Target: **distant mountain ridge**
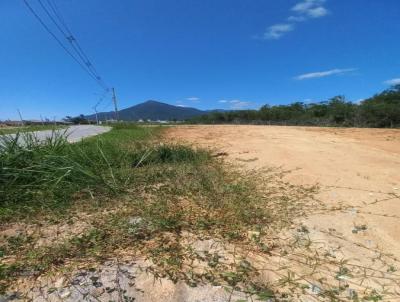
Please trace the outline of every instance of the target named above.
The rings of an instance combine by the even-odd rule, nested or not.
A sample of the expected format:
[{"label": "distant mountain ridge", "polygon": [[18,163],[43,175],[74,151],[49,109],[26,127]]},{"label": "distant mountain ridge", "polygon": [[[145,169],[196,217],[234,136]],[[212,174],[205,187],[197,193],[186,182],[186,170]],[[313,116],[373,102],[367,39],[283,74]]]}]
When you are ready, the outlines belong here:
[{"label": "distant mountain ridge", "polygon": [[[194,108],[177,106],[172,105],[152,100],[144,102],[124,109],[118,111],[119,120],[127,121],[150,120],[154,121],[161,120],[165,121],[172,120],[183,120],[202,115],[206,114],[211,111],[205,111]],[[114,119],[115,115],[113,111],[108,112],[99,112],[98,115],[99,120],[105,120]],[[84,116],[90,120],[96,120],[96,114]]]}]

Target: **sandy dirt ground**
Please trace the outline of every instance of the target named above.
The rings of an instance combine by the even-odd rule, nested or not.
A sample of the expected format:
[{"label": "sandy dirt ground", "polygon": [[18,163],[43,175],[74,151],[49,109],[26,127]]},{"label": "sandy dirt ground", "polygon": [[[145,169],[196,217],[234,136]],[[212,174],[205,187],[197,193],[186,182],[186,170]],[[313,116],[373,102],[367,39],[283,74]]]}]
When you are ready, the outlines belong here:
[{"label": "sandy dirt ground", "polygon": [[[318,185],[316,196],[318,207],[306,202],[305,215],[294,221],[290,228],[277,235],[273,240],[282,245],[266,254],[246,252],[246,258],[260,273],[259,280],[265,283],[278,281],[279,287],[292,292],[291,284],[307,282],[308,286],[295,298],[286,301],[316,302],[321,301],[400,301],[400,130],[376,129],[352,129],[258,126],[180,126],[168,128],[165,133],[165,141],[184,143],[212,149],[214,154],[247,170],[270,168],[288,171],[285,178],[290,185]],[[194,288],[182,282],[175,284],[166,278],[156,280],[147,270],[148,262],[127,255],[125,259],[112,260],[99,266],[95,270],[79,269],[65,276],[62,271],[54,275],[40,277],[32,283],[30,278],[19,280],[15,287],[32,301],[140,301],[144,302],[157,301],[179,302],[184,301],[224,302],[229,301],[281,301],[267,298],[258,300],[238,292],[228,293],[224,287],[205,284]],[[189,244],[196,252],[222,255],[221,259],[240,256],[235,246],[225,245],[212,239],[196,241]],[[62,233],[61,239],[73,234],[70,224],[57,227],[57,234]],[[342,288],[343,299],[328,298],[330,288]],[[44,245],[55,240],[45,232],[53,234],[54,230],[41,230]],[[86,227],[84,217],[77,217],[78,231]],[[276,279],[289,280],[295,283],[282,283]],[[121,292],[132,299],[122,299]],[[293,292],[303,287],[293,286]]]},{"label": "sandy dirt ground", "polygon": [[266,166],[279,167],[291,171],[286,178],[293,184],[319,184],[320,190],[317,197],[327,206],[339,208],[339,210],[321,214],[313,214],[298,220],[312,230],[310,236],[334,246],[340,246],[346,258],[368,265],[381,253],[393,254],[394,267],[400,257],[400,130],[390,129],[351,129],[329,128],[262,126],[182,126],[169,129],[167,136],[171,140],[185,142],[212,149],[222,154],[226,153],[227,160],[242,164],[247,170]]}]

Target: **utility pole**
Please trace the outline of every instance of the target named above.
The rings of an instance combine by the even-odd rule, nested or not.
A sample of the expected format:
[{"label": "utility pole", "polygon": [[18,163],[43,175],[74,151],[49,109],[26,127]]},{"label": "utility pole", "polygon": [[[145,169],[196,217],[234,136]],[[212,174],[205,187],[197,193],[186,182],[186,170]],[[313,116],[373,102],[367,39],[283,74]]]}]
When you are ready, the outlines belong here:
[{"label": "utility pole", "polygon": [[21,122],[22,125],[24,125],[24,121],[21,113],[19,109],[17,109]]},{"label": "utility pole", "polygon": [[116,89],[112,88],[113,95],[112,97],[115,109],[115,118],[117,122],[118,120],[118,115],[117,100],[115,92],[115,90]]},{"label": "utility pole", "polygon": [[[101,124],[100,123],[98,112],[97,108],[98,108],[99,104],[100,105],[104,98],[104,95],[100,95],[99,99],[96,104],[92,107],[95,112],[96,122],[97,125]],[[95,95],[99,95],[98,93],[94,93]]]},{"label": "utility pole", "polygon": [[96,123],[98,126],[99,122],[98,117],[97,104],[93,107],[93,108],[95,112],[96,119]]}]

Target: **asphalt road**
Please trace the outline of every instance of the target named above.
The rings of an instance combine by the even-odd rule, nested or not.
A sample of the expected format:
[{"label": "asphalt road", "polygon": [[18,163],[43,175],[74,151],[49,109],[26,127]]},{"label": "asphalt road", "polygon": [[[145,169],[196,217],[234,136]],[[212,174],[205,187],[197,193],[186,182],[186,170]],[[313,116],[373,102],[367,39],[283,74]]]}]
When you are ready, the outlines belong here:
[{"label": "asphalt road", "polygon": [[[111,130],[111,127],[100,126],[86,125],[79,125],[75,126],[71,126],[66,129],[57,130],[57,131],[66,135],[68,142],[74,143],[80,141],[81,139],[93,136],[107,132]],[[48,137],[51,137],[53,130],[45,130],[43,131],[39,131],[31,132],[40,140],[44,140]],[[16,134],[11,134],[12,137]]]},{"label": "asphalt road", "polygon": [[[67,135],[67,140],[70,142],[76,142],[81,140],[81,139],[101,134],[107,132],[111,130],[111,127],[102,126],[84,125],[80,125],[76,126],[72,126],[68,127],[65,134]],[[51,135],[51,131],[38,131],[39,135],[47,135],[39,132],[48,132],[47,136],[48,135]]]}]

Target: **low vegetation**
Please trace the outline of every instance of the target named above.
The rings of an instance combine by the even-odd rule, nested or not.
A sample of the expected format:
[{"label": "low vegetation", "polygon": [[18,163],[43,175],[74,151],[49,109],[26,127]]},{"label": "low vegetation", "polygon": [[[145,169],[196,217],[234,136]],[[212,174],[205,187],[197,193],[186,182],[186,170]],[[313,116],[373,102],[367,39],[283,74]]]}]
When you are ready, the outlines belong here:
[{"label": "low vegetation", "polygon": [[[139,142],[149,136],[158,129],[138,128],[134,126],[119,126],[99,139],[88,139],[76,144],[68,144],[63,131],[56,131],[44,141],[39,141],[33,133],[20,133],[14,136],[5,136],[0,138],[0,159],[1,163],[0,192],[3,198],[0,202],[0,217],[5,220],[31,214],[44,209],[51,210],[60,210],[69,203],[74,193],[79,192],[85,192],[91,194],[93,190],[103,194],[114,193],[121,189],[121,183],[125,182],[126,177],[135,161],[139,161],[145,152]],[[135,140],[132,152],[123,152],[123,140]]]},{"label": "low vegetation", "polygon": [[[145,269],[157,278],[167,278],[175,282],[183,279],[190,287],[208,283],[225,286],[228,292],[238,291],[262,301],[286,300],[306,295],[316,295],[332,301],[342,301],[350,285],[334,277],[355,273],[343,259],[330,258],[308,236],[308,228],[294,226],[292,221],[313,211],[327,210],[313,197],[318,187],[294,186],[284,181],[285,171],[272,169],[245,172],[224,162],[218,154],[188,146],[160,142],[160,127],[139,127],[128,124],[116,124],[112,131],[76,144],[68,144],[63,136],[56,133],[46,141],[40,143],[30,134],[4,138],[0,144],[0,193],[2,197],[0,203],[1,229],[11,229],[24,226],[25,230],[0,238],[0,287],[5,292],[19,278],[34,278],[62,269],[66,273],[74,268],[74,263],[79,263],[79,268],[90,268],[109,259],[131,256],[132,260],[142,256],[150,263]],[[196,244],[210,242],[222,248],[210,252],[196,250]],[[364,286],[359,293],[354,290],[354,297],[374,297],[379,295]],[[51,230],[55,227],[63,232],[50,232],[48,241],[44,241],[37,229]],[[317,286],[314,276],[324,270],[329,272],[333,279],[319,279]],[[267,269],[275,278],[260,278]],[[257,258],[268,262],[268,267],[257,265]],[[296,265],[302,265],[302,271],[296,271]],[[285,261],[291,261],[293,265],[288,268]],[[308,268],[309,273],[304,273],[304,267]],[[21,138],[25,144],[18,143]]]},{"label": "low vegetation", "polygon": [[191,119],[190,122],[195,123],[208,123],[212,124],[235,123],[248,123],[261,124],[284,125],[328,126],[357,127],[376,127],[381,128],[400,127],[400,87],[399,85],[358,103],[348,102],[343,96],[337,96],[325,102],[304,104],[303,102],[296,102],[289,105],[284,105],[272,106],[266,105],[257,110],[245,110],[221,112],[215,112]]}]

